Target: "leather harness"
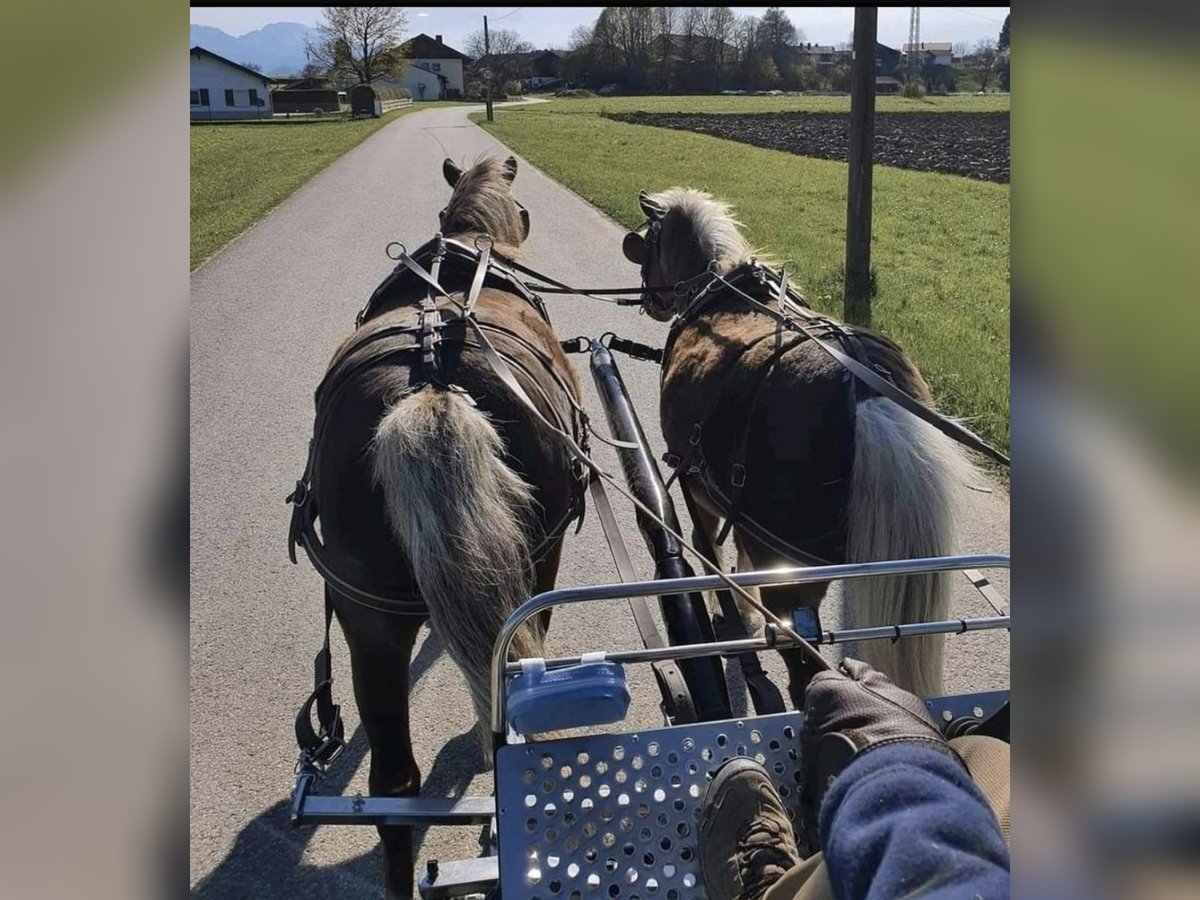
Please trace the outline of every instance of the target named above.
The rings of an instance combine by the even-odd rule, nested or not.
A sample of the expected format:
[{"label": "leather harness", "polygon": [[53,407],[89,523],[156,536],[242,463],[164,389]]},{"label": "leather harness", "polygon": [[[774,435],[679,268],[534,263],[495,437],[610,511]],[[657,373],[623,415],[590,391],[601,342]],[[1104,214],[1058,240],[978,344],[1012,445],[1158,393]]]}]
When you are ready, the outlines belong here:
[{"label": "leather harness", "polygon": [[[338,400],[358,374],[377,366],[411,361],[414,354],[420,354],[417,376],[401,397],[431,386],[457,392],[474,402],[465,390],[449,381],[440,360],[440,347],[447,343],[459,343],[486,353],[493,349],[469,338],[473,326],[515,342],[543,365],[569,400],[573,413],[571,422],[565,422],[536,379],[528,378],[559,427],[571,430],[581,444],[587,445],[587,431],[581,406],[565,380],[554,369],[549,357],[520,335],[498,325],[477,322],[471,314],[482,286],[496,287],[522,296],[549,325],[544,303],[490,253],[490,244],[479,250],[439,235],[412,254],[402,253],[399,264],[376,289],[355,318],[358,329],[377,315],[385,301],[396,297],[396,291],[417,283],[427,288],[416,322],[382,328],[347,346],[332,363],[315,393],[317,413],[305,469],[288,501],[293,507],[288,542],[289,559],[296,563],[295,544],[300,544],[326,583],[357,604],[382,612],[424,618],[428,612],[417,590],[385,592],[353,583],[337,572],[313,525],[319,515],[314,481],[320,447]],[[576,486],[566,513],[550,527],[531,555],[535,561],[542,556],[572,521],[583,517],[587,473],[575,462]],[[439,281],[458,282],[464,273],[471,273],[470,286],[460,307],[454,311],[435,304],[435,294],[449,298]],[[528,365],[502,353],[503,364],[529,375]],[[462,337],[451,337],[442,333],[449,327],[462,328]],[[421,263],[431,263],[427,273]]]}]

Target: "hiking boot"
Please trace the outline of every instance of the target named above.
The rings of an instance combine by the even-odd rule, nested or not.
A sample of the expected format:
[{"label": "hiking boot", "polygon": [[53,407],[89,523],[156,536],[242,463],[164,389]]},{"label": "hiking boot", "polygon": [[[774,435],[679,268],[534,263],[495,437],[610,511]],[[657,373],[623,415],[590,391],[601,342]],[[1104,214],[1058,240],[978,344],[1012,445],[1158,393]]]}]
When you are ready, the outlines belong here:
[{"label": "hiking boot", "polygon": [[702,874],[709,900],[757,900],[790,869],[801,862],[792,827],[779,794],[765,769],[752,759],[738,757],[728,761],[718,769],[704,796],[699,825],[699,851]]}]

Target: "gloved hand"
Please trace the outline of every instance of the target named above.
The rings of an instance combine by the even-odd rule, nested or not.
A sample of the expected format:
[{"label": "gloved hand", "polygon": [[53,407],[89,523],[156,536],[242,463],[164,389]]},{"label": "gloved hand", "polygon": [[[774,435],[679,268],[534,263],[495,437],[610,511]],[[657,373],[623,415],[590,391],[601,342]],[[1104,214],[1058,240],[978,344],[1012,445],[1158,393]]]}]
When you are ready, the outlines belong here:
[{"label": "gloved hand", "polygon": [[801,770],[801,813],[808,840],[814,847],[818,845],[817,819],[822,800],[830,784],[854,757],[877,747],[898,742],[921,742],[957,757],[930,716],[922,700],[898,687],[884,675],[862,661],[845,659],[837,671],[824,671],[814,676],[808,686],[805,698],[805,714],[800,736]]}]

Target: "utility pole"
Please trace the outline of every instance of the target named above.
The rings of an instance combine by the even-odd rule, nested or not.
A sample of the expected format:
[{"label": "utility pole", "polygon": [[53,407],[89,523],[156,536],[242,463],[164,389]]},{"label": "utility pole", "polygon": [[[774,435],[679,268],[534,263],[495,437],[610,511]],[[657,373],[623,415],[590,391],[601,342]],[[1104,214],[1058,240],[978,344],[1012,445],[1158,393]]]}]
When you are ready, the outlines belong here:
[{"label": "utility pole", "polygon": [[870,286],[870,252],[872,205],[872,177],[874,138],[875,68],[878,8],[874,7],[855,7],[849,146],[847,227],[845,267],[844,317],[847,322],[863,326],[871,325]]},{"label": "utility pole", "polygon": [[493,102],[492,98],[493,88],[493,83],[492,62],[490,59],[490,44],[487,15],[483,17],[484,26],[485,48],[485,58],[487,61],[487,82],[485,102],[486,102],[486,119],[489,123],[493,121]]}]

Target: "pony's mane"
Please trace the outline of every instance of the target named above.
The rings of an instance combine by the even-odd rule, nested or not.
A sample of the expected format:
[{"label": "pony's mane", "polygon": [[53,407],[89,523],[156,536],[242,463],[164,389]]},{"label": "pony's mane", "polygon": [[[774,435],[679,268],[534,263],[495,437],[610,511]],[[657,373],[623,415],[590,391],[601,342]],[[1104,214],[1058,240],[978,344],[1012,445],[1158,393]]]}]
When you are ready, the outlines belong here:
[{"label": "pony's mane", "polygon": [[705,260],[716,260],[721,271],[728,271],[757,254],[741,233],[742,223],[734,218],[732,206],[706,192],[691,188],[673,187],[650,196],[654,200],[668,209],[668,217],[672,211],[688,220],[700,252]]},{"label": "pony's mane", "polygon": [[478,236],[487,236],[493,239],[496,251],[509,258],[521,256],[522,225],[511,192],[511,183],[505,175],[503,161],[493,155],[477,159],[474,165],[464,170],[446,207],[443,228],[445,233],[469,244]]}]

